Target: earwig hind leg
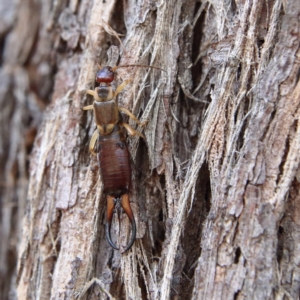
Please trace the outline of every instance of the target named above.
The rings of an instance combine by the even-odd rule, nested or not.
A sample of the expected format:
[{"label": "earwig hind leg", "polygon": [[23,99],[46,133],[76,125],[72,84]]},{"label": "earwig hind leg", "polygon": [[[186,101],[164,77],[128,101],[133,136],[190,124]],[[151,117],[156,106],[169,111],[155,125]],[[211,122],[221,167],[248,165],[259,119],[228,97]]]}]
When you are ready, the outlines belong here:
[{"label": "earwig hind leg", "polygon": [[115,198],[112,196],[107,196],[107,222],[105,228],[105,232],[108,243],[109,241],[110,246],[116,250],[120,250],[119,249],[113,242],[111,238],[111,234],[110,232],[113,215],[115,204]]},{"label": "earwig hind leg", "polygon": [[131,112],[125,108],[121,107],[118,107],[119,111],[125,113],[127,115],[138,124],[142,126],[145,126],[148,122],[149,121],[142,122],[136,117]]},{"label": "earwig hind leg", "polygon": [[139,132],[135,130],[128,124],[123,122],[124,123],[119,124],[124,127],[125,127],[125,128],[127,131],[131,136],[135,136],[137,135],[144,139],[145,139],[144,135]]},{"label": "earwig hind leg", "polygon": [[113,94],[113,97],[116,97],[125,87],[125,86],[131,82],[132,82],[132,79],[128,79],[130,80],[126,80],[119,85]]},{"label": "earwig hind leg", "polygon": [[98,134],[98,130],[96,130],[93,134],[90,141],[89,146],[89,151],[90,151],[92,155],[96,156],[97,155],[96,148],[96,143],[98,136],[99,132]]},{"label": "earwig hind leg", "polygon": [[131,238],[123,253],[129,250],[132,246],[135,240],[136,236],[136,225],[132,210],[130,205],[129,196],[128,194],[125,194],[122,196],[121,205],[128,217],[131,223],[132,229],[132,233]]}]

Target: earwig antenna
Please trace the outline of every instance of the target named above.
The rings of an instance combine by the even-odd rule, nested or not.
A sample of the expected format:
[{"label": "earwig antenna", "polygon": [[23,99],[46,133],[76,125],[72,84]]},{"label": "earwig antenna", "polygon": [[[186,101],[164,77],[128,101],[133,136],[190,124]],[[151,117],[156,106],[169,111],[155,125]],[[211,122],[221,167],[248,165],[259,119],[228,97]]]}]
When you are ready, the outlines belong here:
[{"label": "earwig antenna", "polygon": [[121,46],[123,51],[125,52],[125,48],[120,38],[119,37],[120,34],[119,34],[106,22],[102,19],[102,22],[105,24],[107,28],[106,29],[103,25],[99,24],[99,25],[103,27],[106,32],[110,35],[115,36],[119,42]]},{"label": "earwig antenna", "polygon": [[[89,40],[90,46],[91,44],[92,53],[94,57],[95,61],[97,57],[97,56],[94,44],[92,38],[91,34],[92,33],[88,32]],[[102,68],[100,64],[98,62],[97,64],[100,69]],[[100,53],[101,55],[101,52]]]},{"label": "earwig antenna", "polygon": [[113,67],[112,70],[114,71],[120,68],[131,67],[137,66],[138,67],[144,67],[156,69],[161,70],[165,72],[167,72],[163,69],[158,67],[146,65],[134,64],[130,65],[132,64],[128,65],[122,65]]},{"label": "earwig antenna", "polygon": [[[126,52],[125,48],[120,38],[118,37],[122,34],[118,34],[107,22],[102,19],[102,23],[106,26],[101,25],[103,24],[98,24],[103,27],[106,32],[111,35],[116,37],[120,44],[123,51],[123,53],[127,53]],[[120,68],[137,66],[138,67],[146,67],[161,70],[165,72],[166,72],[164,69],[157,67],[147,65],[143,65],[133,64],[131,65],[126,65],[116,66],[112,68],[112,71],[114,71]],[[99,65],[100,69],[102,68]]]}]

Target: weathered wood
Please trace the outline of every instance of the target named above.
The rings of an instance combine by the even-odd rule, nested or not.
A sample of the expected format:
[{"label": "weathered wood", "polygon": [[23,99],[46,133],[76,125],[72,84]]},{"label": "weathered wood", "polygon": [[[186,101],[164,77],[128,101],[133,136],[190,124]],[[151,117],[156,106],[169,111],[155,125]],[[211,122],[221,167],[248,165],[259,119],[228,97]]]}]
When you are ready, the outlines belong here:
[{"label": "weathered wood", "polygon": [[[5,85],[1,98],[3,113],[1,163],[5,171],[0,174],[2,182],[7,174],[11,174],[8,187],[2,189],[2,211],[1,236],[9,244],[11,200],[17,192],[19,204],[26,195],[25,149],[19,146],[23,143],[22,128],[38,127],[38,132],[30,158],[28,194],[17,270],[17,294],[20,299],[135,299],[297,299],[299,288],[298,220],[299,194],[299,93],[299,3],[290,1],[199,2],[193,1],[81,1],[40,1],[25,0],[16,5],[16,22],[10,20],[1,30],[5,39],[1,76]],[[119,69],[116,84],[128,78],[134,79],[118,97],[118,104],[130,110],[143,121],[149,121],[144,131],[146,142],[137,137],[128,139],[133,165],[131,202],[137,225],[137,239],[130,252],[122,254],[110,248],[104,236],[105,205],[97,162],[88,152],[88,142],[94,130],[94,121],[91,113],[82,111],[82,107],[93,102],[85,90],[93,88],[97,63],[104,65],[109,64],[148,64],[160,67],[166,71],[136,67]],[[21,123],[18,118],[27,112],[20,103],[31,103],[30,111],[36,111],[40,100],[50,96],[52,65],[56,70],[52,96],[41,123],[39,114],[30,113],[33,120]],[[111,230],[114,239],[125,246],[131,231],[125,214],[119,227],[115,219]],[[4,262],[9,249],[1,243],[0,262],[2,279],[8,273]],[[12,172],[19,154],[18,174]],[[111,29],[121,34],[122,46]],[[18,206],[19,214],[24,210],[24,204]],[[5,281],[9,286],[12,274]],[[9,292],[2,287],[3,295]]]},{"label": "weathered wood", "polygon": [[22,222],[26,205],[28,182],[28,160],[38,126],[41,122],[43,109],[48,101],[52,88],[52,77],[53,67],[50,60],[52,37],[44,35],[37,36],[39,31],[46,33],[47,24],[42,21],[47,19],[46,10],[40,10],[37,1],[26,0],[22,1],[1,1],[0,8],[1,59],[0,74],[1,85],[0,92],[0,180],[1,184],[0,193],[0,295],[0,299],[16,299],[16,277],[17,249],[22,229]]}]

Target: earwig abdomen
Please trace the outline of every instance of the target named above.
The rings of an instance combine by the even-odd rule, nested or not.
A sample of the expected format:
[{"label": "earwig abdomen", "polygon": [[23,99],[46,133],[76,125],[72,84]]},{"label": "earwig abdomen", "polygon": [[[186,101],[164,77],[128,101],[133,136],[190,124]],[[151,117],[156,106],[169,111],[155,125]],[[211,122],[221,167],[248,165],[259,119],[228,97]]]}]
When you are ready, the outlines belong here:
[{"label": "earwig abdomen", "polygon": [[103,192],[108,195],[118,197],[129,192],[130,187],[131,183],[131,174],[130,157],[128,149],[125,141],[125,137],[121,130],[119,125],[115,125],[114,129],[112,133],[108,135],[99,135],[97,143],[98,151],[97,155],[100,169],[101,177],[103,182],[104,188]]}]

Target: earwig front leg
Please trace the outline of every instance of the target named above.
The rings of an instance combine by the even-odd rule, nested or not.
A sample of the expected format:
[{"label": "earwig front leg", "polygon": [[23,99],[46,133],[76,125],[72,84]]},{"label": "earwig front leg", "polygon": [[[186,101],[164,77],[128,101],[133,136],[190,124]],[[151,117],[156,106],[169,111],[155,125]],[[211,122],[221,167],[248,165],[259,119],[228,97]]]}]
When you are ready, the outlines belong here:
[{"label": "earwig front leg", "polygon": [[89,144],[89,151],[90,151],[92,155],[96,156],[97,155],[96,148],[96,143],[98,136],[99,132],[98,134],[98,130],[96,130],[93,134]]},{"label": "earwig front leg", "polygon": [[145,126],[148,122],[149,121],[142,122],[137,119],[130,111],[125,108],[121,107],[118,107],[119,111],[125,113],[127,115],[138,124],[142,126]]},{"label": "earwig front leg", "polygon": [[92,95],[94,97],[95,97],[96,91],[94,90],[87,90],[86,93]]},{"label": "earwig front leg", "polygon": [[132,80],[133,79],[128,79],[130,80],[125,80],[123,83],[118,86],[116,90],[113,94],[113,97],[115,97],[124,89],[126,85],[130,83]]},{"label": "earwig front leg", "polygon": [[96,93],[96,89],[94,90],[87,90],[86,93],[93,96],[96,101],[101,101],[101,99],[99,97],[97,91]]},{"label": "earwig front leg", "polygon": [[132,128],[129,124],[125,123],[120,123],[121,126],[124,126],[127,131],[131,136],[135,136],[137,135],[144,139],[145,139],[144,135],[137,131]]}]

